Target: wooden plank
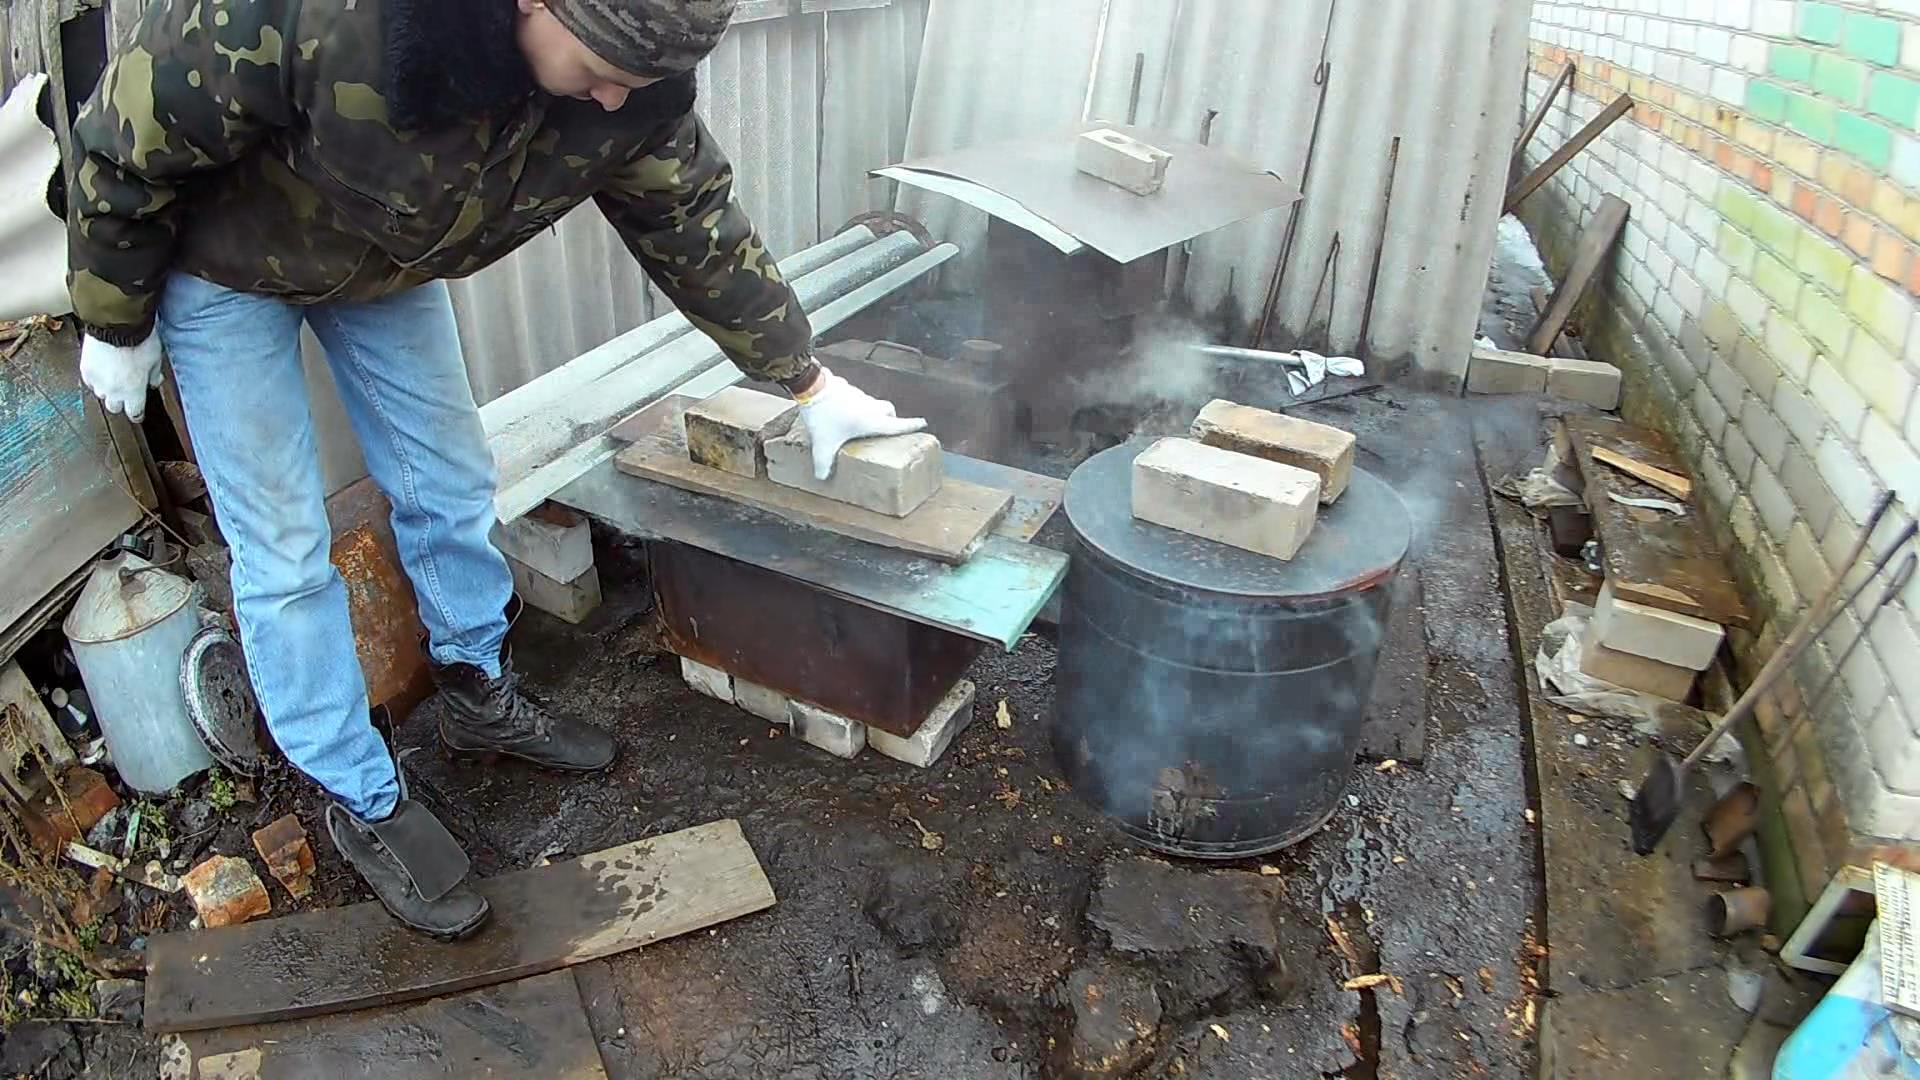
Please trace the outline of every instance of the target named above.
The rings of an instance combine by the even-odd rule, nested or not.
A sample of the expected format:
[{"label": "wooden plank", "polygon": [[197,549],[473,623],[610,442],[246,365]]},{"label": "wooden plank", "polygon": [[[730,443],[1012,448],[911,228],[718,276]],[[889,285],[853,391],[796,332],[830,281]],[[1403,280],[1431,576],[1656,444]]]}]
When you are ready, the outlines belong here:
[{"label": "wooden plank", "polygon": [[556,1080],[604,1080],[606,1074],[571,972],[561,971],[412,1004],[271,1024],[250,1025],[187,1033],[182,1038],[188,1052],[189,1076],[241,1075],[260,1080],[324,1080],[373,1075],[400,1080],[452,1077],[538,1077]]},{"label": "wooden plank", "polygon": [[1639,461],[1614,451],[1604,446],[1592,448],[1592,456],[1595,461],[1626,473],[1679,499],[1686,500],[1691,498],[1693,487],[1691,480],[1686,477]]},{"label": "wooden plank", "polygon": [[989,461],[958,454],[946,454],[945,459],[946,477],[1010,492],[1012,502],[1007,514],[993,529],[993,534],[1022,542],[1032,541],[1051,519],[1063,502],[1065,489],[1064,481]]},{"label": "wooden plank", "polygon": [[1521,177],[1524,166],[1524,153],[1559,97],[1562,90],[1571,83],[1576,71],[1574,62],[1568,61],[1552,86],[1546,93],[1518,139],[1511,156],[1508,182],[1510,186]]},{"label": "wooden plank", "polygon": [[554,499],[633,536],[672,540],[792,577],[845,598],[916,621],[1013,649],[1063,579],[1068,563],[1066,554],[997,535],[990,535],[967,562],[956,567],[874,545],[850,544],[835,534],[809,528],[753,507],[627,476],[605,461],[554,495]]},{"label": "wooden plank", "polygon": [[1008,512],[1012,501],[1010,493],[950,478],[928,502],[904,518],[896,518],[761,479],[739,476],[691,462],[687,454],[682,417],[691,399],[673,394],[641,411],[615,429],[615,436],[632,444],[614,457],[616,468],[629,475],[751,505],[807,526],[956,565],[965,562],[972,550]]},{"label": "wooden plank", "polygon": [[145,1018],[149,1032],[164,1033],[289,1020],[412,1001],[517,980],[636,948],[765,909],[776,901],[771,887],[737,821],[726,820],[477,883],[494,908],[489,924],[470,940],[445,945],[404,928],[375,902],[216,929],[154,936],[149,943]]},{"label": "wooden plank", "polygon": [[1617,196],[1607,195],[1582,234],[1566,278],[1556,290],[1552,300],[1529,335],[1528,351],[1545,356],[1565,328],[1575,308],[1593,282],[1624,228],[1630,213],[1629,205]]},{"label": "wooden plank", "polygon": [[[1578,336],[1564,328],[1556,339],[1552,352],[1544,355],[1574,359],[1587,360],[1591,358]],[[1536,316],[1536,323],[1549,306],[1550,297],[1544,286],[1534,286],[1529,293]]]},{"label": "wooden plank", "polygon": [[1622,94],[1545,162],[1524,178],[1509,192],[1504,209],[1506,213],[1513,213],[1533,193],[1617,121],[1634,107],[1635,101],[1630,95]]},{"label": "wooden plank", "polygon": [[1655,432],[1596,417],[1574,416],[1565,420],[1584,479],[1596,534],[1601,542],[1606,575],[1622,598],[1736,627],[1749,626],[1749,615],[1726,561],[1705,530],[1698,501],[1688,500],[1689,514],[1682,516],[1625,506],[1608,497],[1612,493],[1635,498],[1671,496],[1593,461],[1593,450],[1603,448],[1672,473],[1684,471],[1667,439]]}]

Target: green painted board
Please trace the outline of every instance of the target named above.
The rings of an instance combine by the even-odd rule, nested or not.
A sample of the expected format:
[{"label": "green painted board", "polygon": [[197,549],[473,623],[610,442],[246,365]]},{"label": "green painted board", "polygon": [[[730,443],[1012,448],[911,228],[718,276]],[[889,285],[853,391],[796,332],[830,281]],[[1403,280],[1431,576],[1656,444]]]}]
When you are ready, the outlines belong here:
[{"label": "green painted board", "polygon": [[766,511],[623,474],[609,460],[598,465],[553,496],[556,500],[634,536],[671,540],[786,575],[853,601],[1012,650],[1064,578],[1068,556],[1006,535],[990,534],[963,564],[949,565],[795,524]]}]

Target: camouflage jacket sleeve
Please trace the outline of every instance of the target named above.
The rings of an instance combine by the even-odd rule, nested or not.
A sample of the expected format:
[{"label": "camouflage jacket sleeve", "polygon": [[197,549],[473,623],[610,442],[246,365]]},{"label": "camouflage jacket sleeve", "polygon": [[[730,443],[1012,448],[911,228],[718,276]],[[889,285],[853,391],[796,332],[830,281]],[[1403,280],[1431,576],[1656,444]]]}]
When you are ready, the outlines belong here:
[{"label": "camouflage jacket sleeve", "polygon": [[649,276],[698,329],[714,340],[734,364],[753,378],[780,382],[800,376],[811,363],[811,329],[806,315],[744,210],[732,200],[733,170],[725,155],[698,117],[689,112],[666,142],[633,159],[596,198],[601,208]]},{"label": "camouflage jacket sleeve", "polygon": [[70,178],[69,283],[76,315],[96,337],[118,344],[136,344],[151,332],[161,287],[177,246],[179,185],[193,173],[234,163],[270,129],[293,122],[287,62],[299,4],[268,0],[243,5],[202,0],[154,0],[146,8],[133,41],[112,61],[74,126],[76,168]]}]

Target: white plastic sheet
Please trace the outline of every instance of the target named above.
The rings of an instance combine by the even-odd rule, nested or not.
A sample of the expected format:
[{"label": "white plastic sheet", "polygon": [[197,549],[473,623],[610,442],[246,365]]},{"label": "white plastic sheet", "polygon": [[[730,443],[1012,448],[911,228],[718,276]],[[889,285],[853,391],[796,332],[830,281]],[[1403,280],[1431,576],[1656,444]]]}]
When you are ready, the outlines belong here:
[{"label": "white plastic sheet", "polygon": [[0,321],[39,315],[65,315],[72,310],[65,279],[67,267],[65,224],[47,207],[46,192],[60,162],[56,135],[39,120],[37,102],[49,80],[44,73],[25,77],[0,105]]}]

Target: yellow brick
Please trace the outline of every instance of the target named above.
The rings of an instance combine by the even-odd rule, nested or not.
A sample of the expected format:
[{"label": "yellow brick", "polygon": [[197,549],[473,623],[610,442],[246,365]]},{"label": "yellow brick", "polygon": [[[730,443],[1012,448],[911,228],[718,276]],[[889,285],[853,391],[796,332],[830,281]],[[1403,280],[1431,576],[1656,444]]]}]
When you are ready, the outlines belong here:
[{"label": "yellow brick", "polygon": [[1751,120],[1744,116],[1739,116],[1736,122],[1736,138],[1738,142],[1753,149],[1764,158],[1772,156],[1774,148],[1774,135],[1772,130],[1761,123]]},{"label": "yellow brick", "polygon": [[1873,409],[1891,424],[1899,424],[1903,419],[1915,386],[1914,378],[1893,355],[1868,334],[1855,333],[1852,337],[1845,359],[1843,374]]},{"label": "yellow brick", "polygon": [[1843,156],[1835,154],[1824,155],[1820,163],[1819,179],[1822,185],[1837,195],[1845,185],[1848,163]]},{"label": "yellow brick", "polygon": [[1803,177],[1813,178],[1818,175],[1820,163],[1820,152],[1812,143],[1783,132],[1776,136],[1775,155],[1780,164]]},{"label": "yellow brick", "polygon": [[1617,66],[1611,70],[1610,81],[1614,89],[1621,91],[1625,91],[1629,88],[1631,80],[1628,72]]},{"label": "yellow brick", "polygon": [[1700,100],[1691,95],[1683,93],[1675,93],[1674,111],[1689,120],[1697,122],[1701,119],[1702,112]]},{"label": "yellow brick", "polygon": [[1707,119],[1711,127],[1722,136],[1730,140],[1737,139],[1738,122],[1741,118],[1739,114],[1724,107],[1714,106],[1711,111],[1711,115]]},{"label": "yellow brick", "polygon": [[1650,80],[1642,76],[1634,76],[1630,79],[1629,91],[1636,100],[1640,101],[1649,100],[1651,87]]}]

